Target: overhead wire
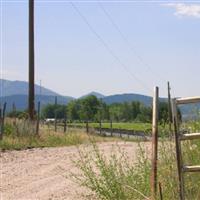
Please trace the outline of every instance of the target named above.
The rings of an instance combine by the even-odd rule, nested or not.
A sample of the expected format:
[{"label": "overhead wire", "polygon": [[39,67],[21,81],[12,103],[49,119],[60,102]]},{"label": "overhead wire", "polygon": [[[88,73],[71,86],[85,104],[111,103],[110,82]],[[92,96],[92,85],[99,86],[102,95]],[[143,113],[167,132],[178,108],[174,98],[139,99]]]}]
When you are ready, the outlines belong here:
[{"label": "overhead wire", "polygon": [[85,23],[86,23],[90,30],[98,39],[102,44],[104,47],[110,54],[120,65],[128,74],[144,88],[149,91],[152,91],[152,89],[148,86],[131,71],[129,69],[127,65],[121,61],[121,60],[107,44],[103,38],[102,38],[100,34],[96,32],[96,31],[93,27],[89,22],[86,17],[82,14],[76,5],[72,2],[70,2],[71,5],[74,9],[79,15]]},{"label": "overhead wire", "polygon": [[119,34],[126,44],[130,50],[137,58],[140,63],[145,66],[148,71],[149,71],[155,76],[156,73],[156,78],[158,78],[162,81],[167,82],[167,80],[159,75],[159,74],[154,71],[152,71],[151,66],[146,62],[144,60],[141,55],[139,55],[135,49],[135,48],[129,41],[126,36],[122,31],[118,25],[114,20],[109,12],[106,10],[101,2],[99,2],[97,3],[105,15],[108,19]]}]

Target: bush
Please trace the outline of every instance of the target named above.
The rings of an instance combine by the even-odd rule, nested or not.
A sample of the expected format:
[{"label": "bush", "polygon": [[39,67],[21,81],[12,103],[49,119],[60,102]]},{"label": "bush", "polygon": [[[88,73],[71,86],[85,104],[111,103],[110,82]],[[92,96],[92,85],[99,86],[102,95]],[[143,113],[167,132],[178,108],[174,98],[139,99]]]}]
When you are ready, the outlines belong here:
[{"label": "bush", "polygon": [[[127,155],[120,149],[119,149],[111,154],[110,158],[106,158],[103,153],[99,150],[97,146],[93,144],[93,149],[89,152],[83,150],[79,150],[80,160],[75,164],[82,172],[81,176],[75,176],[76,180],[82,185],[88,187],[99,199],[114,200],[112,199],[121,200],[127,200],[131,199],[140,200],[149,199],[150,195],[150,179],[151,163],[149,159],[147,158],[145,150],[139,145],[138,157],[136,162],[131,162]],[[175,146],[173,142],[167,141],[165,138],[159,145],[158,175],[158,180],[161,184],[163,193],[163,199],[168,199],[179,200],[179,194],[176,159]],[[189,173],[184,175],[185,181],[185,199],[190,200],[196,200],[200,199],[200,173],[191,174],[193,173]],[[200,149],[200,141],[185,142],[182,147],[184,164],[195,165],[200,164],[200,159],[199,155]]]},{"label": "bush", "polygon": [[14,132],[14,127],[10,124],[5,124],[4,129],[4,134],[7,135],[12,135]]},{"label": "bush", "polygon": [[[74,174],[73,175],[78,182],[82,185],[87,187],[93,191],[99,199],[117,200],[140,199],[148,199],[147,196],[149,196],[150,189],[149,185],[150,163],[141,147],[140,146],[140,150],[137,163],[131,162],[126,154],[119,148],[115,149],[111,154],[110,158],[106,158],[100,151],[94,143],[93,147],[91,152],[86,152],[79,149],[80,160],[77,162],[75,162],[77,167],[82,171],[82,175],[78,176]],[[117,155],[116,152],[121,152]]]}]

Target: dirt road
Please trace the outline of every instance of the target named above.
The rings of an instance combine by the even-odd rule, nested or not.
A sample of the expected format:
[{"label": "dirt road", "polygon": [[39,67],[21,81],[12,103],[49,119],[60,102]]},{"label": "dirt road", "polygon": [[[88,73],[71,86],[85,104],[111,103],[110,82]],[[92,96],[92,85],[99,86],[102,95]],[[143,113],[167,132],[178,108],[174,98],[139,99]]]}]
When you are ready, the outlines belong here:
[{"label": "dirt road", "polygon": [[[18,151],[1,152],[0,159],[0,174],[1,176],[0,193],[1,194],[0,199],[3,200],[55,200],[53,199],[60,200],[73,200],[90,199],[90,192],[85,188],[79,186],[70,176],[71,172],[74,173],[79,173],[79,171],[74,165],[73,161],[78,155],[77,147],[71,146],[73,147],[48,148],[38,149],[34,149]],[[137,143],[123,142],[118,142],[117,144],[121,147],[134,159],[136,155]],[[107,142],[98,144],[100,149],[106,152],[110,152],[112,148],[116,143],[112,142]],[[84,195],[89,195],[85,198]]]}]

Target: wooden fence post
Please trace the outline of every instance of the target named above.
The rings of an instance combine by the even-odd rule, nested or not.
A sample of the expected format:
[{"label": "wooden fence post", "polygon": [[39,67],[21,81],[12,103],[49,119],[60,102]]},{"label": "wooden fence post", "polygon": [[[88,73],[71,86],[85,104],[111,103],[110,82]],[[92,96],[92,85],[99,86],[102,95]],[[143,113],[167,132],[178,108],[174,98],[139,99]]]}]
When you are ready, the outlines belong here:
[{"label": "wooden fence post", "polygon": [[57,105],[57,96],[55,96],[55,105],[54,118],[55,122],[54,120],[54,127],[56,133],[57,131],[57,111],[56,113]]},{"label": "wooden fence post", "polygon": [[163,200],[163,195],[162,186],[160,182],[159,183],[159,188],[160,200]]},{"label": "wooden fence post", "polygon": [[88,134],[89,133],[89,129],[88,120],[86,120],[86,133]]},{"label": "wooden fence post", "polygon": [[157,194],[157,166],[158,148],[158,110],[159,92],[159,88],[157,87],[155,87],[154,90],[153,104],[152,123],[152,161],[151,178],[151,191],[152,199],[155,199]]},{"label": "wooden fence post", "polygon": [[5,117],[6,105],[6,101],[3,106],[3,111],[0,110],[0,140],[4,139],[3,138],[4,130],[4,123]]},{"label": "wooden fence post", "polygon": [[38,103],[38,107],[37,112],[38,110],[37,114],[37,118],[36,131],[36,135],[39,135],[39,131],[40,117],[40,100]]},{"label": "wooden fence post", "polygon": [[172,133],[172,130],[171,125],[173,121],[172,118],[172,112],[171,99],[170,88],[171,90],[170,85],[170,84],[168,81],[168,115],[169,125],[170,137]]},{"label": "wooden fence post", "polygon": [[102,123],[100,118],[99,126],[100,136],[102,132]]},{"label": "wooden fence post", "polygon": [[110,120],[110,125],[111,137],[113,136],[113,127],[112,120]]},{"label": "wooden fence post", "polygon": [[2,114],[2,108],[0,103],[0,140],[2,140],[2,119],[3,121]]},{"label": "wooden fence post", "polygon": [[64,119],[64,133],[66,133],[67,125],[67,114],[65,112]]},{"label": "wooden fence post", "polygon": [[14,116],[13,126],[14,125],[15,127],[17,119],[16,118],[16,107],[14,101],[12,107],[12,108]]}]

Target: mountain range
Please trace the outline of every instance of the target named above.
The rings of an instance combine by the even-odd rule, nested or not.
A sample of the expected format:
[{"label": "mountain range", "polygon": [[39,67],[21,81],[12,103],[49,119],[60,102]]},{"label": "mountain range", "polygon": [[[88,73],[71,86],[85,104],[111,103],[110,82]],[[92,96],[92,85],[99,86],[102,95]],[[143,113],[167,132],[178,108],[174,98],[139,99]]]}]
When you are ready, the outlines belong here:
[{"label": "mountain range", "polygon": [[[28,93],[28,83],[24,81],[17,81],[19,80],[13,81],[2,79],[0,79],[0,92],[2,95],[3,96],[21,95],[27,95]],[[59,94],[51,90],[44,87],[40,87],[39,85],[35,84],[35,94],[38,95],[39,95],[41,91],[42,95],[49,96],[60,96]]]},{"label": "mountain range", "polygon": [[[7,103],[6,112],[10,112],[12,110],[13,104],[14,103],[16,107],[17,110],[23,110],[27,109],[28,105],[28,83],[24,81],[13,81],[2,79],[0,79],[0,95],[1,93],[0,101],[0,105],[1,105],[5,102]],[[100,99],[107,104],[118,103],[129,102],[134,101],[138,101],[142,103],[147,106],[151,106],[152,104],[152,97],[139,94],[118,94],[106,96],[97,92],[91,92],[91,93],[84,95],[78,98],[83,98],[89,96],[89,95],[93,95]],[[76,98],[69,96],[64,96],[57,93],[52,90],[40,86],[36,84],[35,87],[35,106],[37,109],[37,102],[40,101],[42,107],[48,104],[53,104],[55,101],[55,97],[57,97],[57,103],[60,104],[66,105],[67,104],[71,101],[76,99]],[[200,104],[196,104],[194,105],[184,105],[180,106],[181,112],[183,117],[186,118],[189,116],[193,116],[195,111],[196,114],[199,109],[200,111]],[[168,99],[164,98],[160,98],[160,101],[165,101]]]},{"label": "mountain range", "polygon": [[[7,104],[7,111],[9,112],[12,108],[14,102],[17,109],[18,110],[23,110],[27,108],[28,104],[28,83],[24,81],[13,81],[2,79],[0,79],[0,85],[2,97],[0,97],[0,101],[1,103],[6,102]],[[79,98],[83,98],[90,95],[93,95],[100,99],[104,102],[108,104],[135,101],[139,101],[146,105],[150,106],[152,103],[152,97],[138,94],[118,94],[114,95],[106,96],[97,92],[92,92],[81,97]],[[68,96],[64,96],[59,94],[58,93],[44,87],[40,87],[40,86],[36,84],[35,87],[35,99],[36,105],[39,100],[41,102],[41,106],[54,103],[55,101],[55,96],[57,96],[57,100],[58,104],[66,104],[70,102],[72,100],[76,99],[76,98]]]}]

